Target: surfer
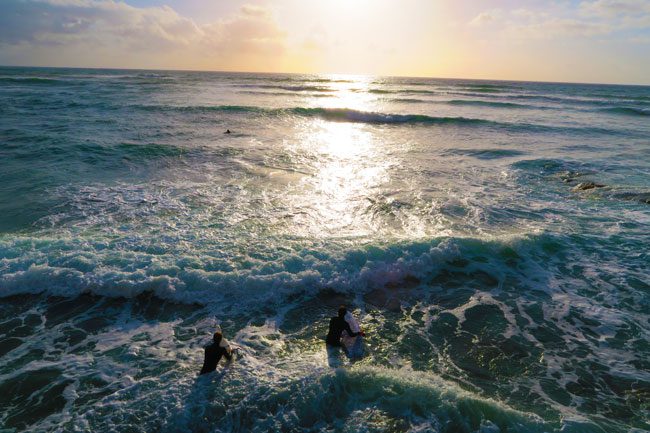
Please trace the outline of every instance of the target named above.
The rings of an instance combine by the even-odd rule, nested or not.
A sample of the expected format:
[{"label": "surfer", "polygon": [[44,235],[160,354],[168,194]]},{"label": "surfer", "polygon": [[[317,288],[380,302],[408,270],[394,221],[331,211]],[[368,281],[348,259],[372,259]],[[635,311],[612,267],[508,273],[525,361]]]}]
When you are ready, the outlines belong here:
[{"label": "surfer", "polygon": [[220,328],[213,334],[213,343],[205,347],[205,354],[203,366],[200,372],[201,375],[215,371],[218,364],[223,355],[228,360],[232,360],[232,349],[228,341],[224,339]]},{"label": "surfer", "polygon": [[225,134],[231,134],[231,132],[228,128],[225,132]]},{"label": "surfer", "polygon": [[355,332],[351,329],[350,325],[346,319],[348,312],[345,306],[341,306],[338,310],[338,316],[330,319],[328,334],[326,338],[326,344],[332,346],[341,346],[341,339],[343,331],[346,331],[350,337],[355,337],[359,335],[363,335],[362,331]]}]

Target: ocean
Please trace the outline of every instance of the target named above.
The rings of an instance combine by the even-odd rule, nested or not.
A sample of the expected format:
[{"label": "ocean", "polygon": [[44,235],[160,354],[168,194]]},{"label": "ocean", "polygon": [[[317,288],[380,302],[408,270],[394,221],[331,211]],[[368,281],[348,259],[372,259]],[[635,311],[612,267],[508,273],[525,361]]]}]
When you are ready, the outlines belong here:
[{"label": "ocean", "polygon": [[[631,432],[650,430],[650,87],[387,77],[2,67],[0,75],[0,431],[53,432]],[[356,362],[326,356],[324,341],[329,319],[343,303],[354,312],[365,332],[366,357]],[[241,349],[235,361],[199,378],[204,349],[217,325]]]}]

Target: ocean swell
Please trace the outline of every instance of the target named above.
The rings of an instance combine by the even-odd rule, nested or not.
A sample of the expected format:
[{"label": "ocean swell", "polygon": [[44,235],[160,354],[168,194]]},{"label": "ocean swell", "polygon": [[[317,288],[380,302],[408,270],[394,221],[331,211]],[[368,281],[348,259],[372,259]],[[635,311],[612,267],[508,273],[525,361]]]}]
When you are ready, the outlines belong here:
[{"label": "ocean swell", "polygon": [[419,124],[442,125],[492,125],[496,123],[482,119],[476,119],[460,117],[441,117],[416,114],[393,114],[361,111],[344,108],[305,108],[299,107],[286,110],[287,112],[298,115],[312,117],[319,117],[327,120],[336,121],[354,122],[374,124]]},{"label": "ocean swell", "polygon": [[555,133],[589,135],[615,135],[635,137],[638,135],[633,131],[595,127],[589,128],[578,126],[561,126],[527,123],[516,123],[502,122],[479,118],[473,118],[457,116],[435,116],[423,114],[403,114],[363,111],[347,108],[294,107],[290,108],[272,108],[253,106],[222,105],[170,106],[152,105],[129,105],[124,108],[131,109],[149,111],[200,113],[207,113],[258,114],[264,116],[285,116],[290,115],[304,117],[315,117],[330,121],[361,123],[383,125],[414,125],[478,127],[490,127],[524,133]]},{"label": "ocean swell", "polygon": [[473,106],[480,106],[498,108],[503,108],[524,109],[529,108],[538,109],[543,107],[536,106],[513,103],[505,102],[492,101],[478,100],[452,100],[447,102],[447,104],[452,105],[457,105],[464,106],[462,105]]},{"label": "ocean swell", "polygon": [[599,111],[610,114],[632,116],[650,116],[650,110],[640,109],[642,108],[628,107],[609,107],[599,110]]},{"label": "ocean swell", "polygon": [[296,92],[332,92],[336,90],[334,89],[324,86],[310,85],[307,84],[303,85],[272,85],[256,84],[254,85],[238,85],[237,87],[249,88],[272,89],[282,90]]}]

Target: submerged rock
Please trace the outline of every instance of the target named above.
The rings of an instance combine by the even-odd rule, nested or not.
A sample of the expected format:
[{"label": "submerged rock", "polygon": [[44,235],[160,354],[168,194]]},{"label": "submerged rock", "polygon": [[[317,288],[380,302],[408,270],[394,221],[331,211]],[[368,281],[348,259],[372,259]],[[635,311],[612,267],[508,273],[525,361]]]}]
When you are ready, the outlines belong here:
[{"label": "submerged rock", "polygon": [[602,188],[606,186],[604,184],[600,184],[589,181],[590,182],[582,182],[577,185],[572,189],[575,191],[583,191],[592,189],[597,188]]},{"label": "submerged rock", "polygon": [[646,204],[650,204],[650,192],[642,192],[638,193],[634,192],[627,192],[625,193],[620,193],[613,196],[615,197],[624,200],[636,201],[640,203]]}]

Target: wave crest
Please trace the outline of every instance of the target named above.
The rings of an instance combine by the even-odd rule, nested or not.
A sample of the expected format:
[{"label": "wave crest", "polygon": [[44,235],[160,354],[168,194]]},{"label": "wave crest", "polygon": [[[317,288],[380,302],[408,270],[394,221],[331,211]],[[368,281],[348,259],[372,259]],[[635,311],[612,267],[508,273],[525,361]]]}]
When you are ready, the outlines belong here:
[{"label": "wave crest", "polygon": [[343,121],[376,124],[420,124],[475,125],[486,125],[495,124],[495,122],[482,119],[478,119],[459,117],[440,117],[417,114],[393,114],[361,111],[344,108],[302,108],[300,107],[287,110],[292,114],[318,117],[334,121]]},{"label": "wave crest", "polygon": [[620,115],[635,116],[650,116],[650,110],[645,110],[640,108],[628,107],[608,107],[610,108],[605,108],[599,111],[610,114]]}]

